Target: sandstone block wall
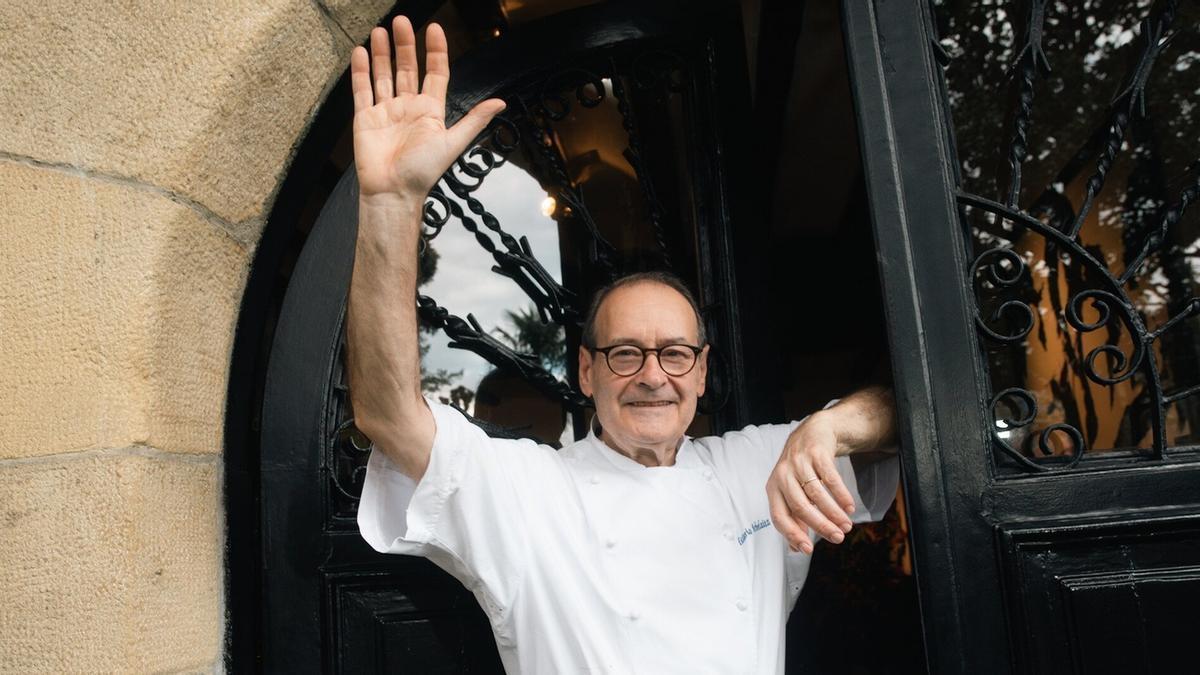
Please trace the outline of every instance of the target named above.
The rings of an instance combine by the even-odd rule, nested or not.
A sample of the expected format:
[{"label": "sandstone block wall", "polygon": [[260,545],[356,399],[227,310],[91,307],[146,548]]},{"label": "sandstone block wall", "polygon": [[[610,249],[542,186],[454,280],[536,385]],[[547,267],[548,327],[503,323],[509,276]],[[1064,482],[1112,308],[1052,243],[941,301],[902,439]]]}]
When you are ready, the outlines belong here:
[{"label": "sandstone block wall", "polygon": [[0,2],[0,120],[0,335],[5,346],[0,351],[0,672],[164,672],[221,670],[223,624],[221,445],[232,338],[250,261],[271,202],[312,117],[346,66],[349,53],[393,3],[339,0],[221,0],[213,2]]}]

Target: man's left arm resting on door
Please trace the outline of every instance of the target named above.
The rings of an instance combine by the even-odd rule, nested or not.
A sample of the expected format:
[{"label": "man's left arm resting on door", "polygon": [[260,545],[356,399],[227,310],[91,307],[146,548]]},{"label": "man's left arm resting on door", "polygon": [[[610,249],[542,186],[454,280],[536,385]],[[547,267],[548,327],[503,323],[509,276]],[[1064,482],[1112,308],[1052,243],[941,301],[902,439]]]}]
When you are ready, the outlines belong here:
[{"label": "man's left arm resting on door", "polygon": [[827,540],[840,544],[853,525],[849,514],[855,512],[854,499],[844,483],[836,467],[837,456],[855,455],[856,459],[883,458],[896,452],[896,421],[894,397],[890,387],[870,386],[842,398],[834,405],[811,415],[790,434],[767,484],[772,520],[776,527],[787,539],[793,550],[812,552],[813,543],[808,531],[810,527]]}]

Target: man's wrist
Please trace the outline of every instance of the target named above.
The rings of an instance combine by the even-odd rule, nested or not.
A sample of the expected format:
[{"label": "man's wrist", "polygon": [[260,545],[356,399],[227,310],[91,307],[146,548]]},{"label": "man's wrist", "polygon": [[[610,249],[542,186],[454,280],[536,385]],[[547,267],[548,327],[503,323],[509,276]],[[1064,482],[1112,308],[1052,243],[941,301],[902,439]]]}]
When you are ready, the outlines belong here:
[{"label": "man's wrist", "polygon": [[810,416],[806,424],[813,424],[825,428],[835,441],[835,456],[843,456],[851,454],[860,449],[860,441],[849,429],[848,422],[841,413],[834,409],[830,408],[814,412]]},{"label": "man's wrist", "polygon": [[411,195],[388,193],[360,195],[358,209],[358,224],[357,239],[360,245],[368,244],[383,252],[394,252],[406,250],[416,245],[423,219],[424,200]]},{"label": "man's wrist", "polygon": [[421,215],[424,209],[425,195],[418,195],[406,193],[388,192],[360,194],[359,199],[360,216],[365,212],[378,212],[394,215],[398,212],[410,215]]}]

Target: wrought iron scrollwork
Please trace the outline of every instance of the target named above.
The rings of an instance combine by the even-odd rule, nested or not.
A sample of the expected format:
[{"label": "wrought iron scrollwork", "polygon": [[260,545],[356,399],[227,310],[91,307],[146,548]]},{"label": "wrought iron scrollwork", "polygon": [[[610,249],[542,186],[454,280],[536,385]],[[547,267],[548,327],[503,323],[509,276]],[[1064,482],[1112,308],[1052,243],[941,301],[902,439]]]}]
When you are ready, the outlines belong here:
[{"label": "wrought iron scrollwork", "polygon": [[[1147,332],[1129,303],[1108,291],[1092,289],[1080,292],[1072,296],[1067,305],[1066,319],[1071,326],[1082,333],[1094,331],[1109,325],[1114,316],[1120,317],[1121,324],[1134,335],[1147,336]],[[1129,379],[1141,364],[1146,354],[1145,345],[1148,339],[1135,340],[1133,356],[1129,357],[1116,345],[1110,344],[1100,345],[1089,352],[1085,358],[1085,372],[1088,378],[1100,384],[1116,384]],[[1084,303],[1089,301],[1100,317],[1092,322],[1082,318]],[[1109,375],[1101,375],[1095,363],[1101,355],[1109,356]]]},{"label": "wrought iron scrollwork", "polygon": [[429,324],[444,331],[451,340],[451,348],[466,349],[482,356],[492,364],[518,374],[525,380],[555,400],[562,400],[574,410],[580,411],[587,406],[587,398],[559,380],[541,366],[536,355],[517,353],[484,331],[473,315],[468,314],[465,321],[439,306],[432,298],[420,295],[418,299],[418,314]]},{"label": "wrought iron scrollwork", "polygon": [[[1155,331],[1148,331],[1124,289],[1124,281],[1111,273],[1108,267],[1077,241],[1077,233],[1069,237],[1058,230],[1028,215],[979,196],[959,192],[959,203],[989,211],[998,216],[1018,221],[1067,251],[1075,264],[1086,265],[1109,289],[1087,289],[1074,294],[1067,303],[1065,318],[1069,326],[1082,333],[1096,331],[1117,321],[1131,337],[1135,351],[1129,356],[1115,344],[1104,344],[1093,349],[1084,357],[1083,371],[1089,379],[1099,384],[1110,385],[1126,381],[1139,371],[1144,372],[1148,382],[1157,392],[1156,414],[1152,418],[1155,457],[1161,458],[1166,445],[1163,430],[1165,425],[1163,405],[1199,392],[1200,386],[1183,390],[1174,395],[1166,395],[1161,390],[1159,368],[1149,348],[1151,343],[1184,318],[1200,313],[1200,300],[1192,299],[1185,310]],[[997,248],[983,252],[972,264],[970,271],[972,280],[984,275],[997,288],[1011,288],[1017,285],[1026,268],[1023,259],[1010,249]],[[989,314],[993,323],[1005,313],[1024,317],[1017,332],[1003,333],[993,330],[983,318],[982,307],[977,305],[977,325],[985,338],[1009,344],[1022,341],[1033,328],[1035,312],[1027,303],[1017,300],[1007,300]],[[1085,452],[1082,434],[1068,424],[1054,424],[1047,429],[1069,435],[1080,456]],[[1020,461],[1021,466],[1043,470],[1073,468],[1079,459],[1077,455],[1068,464],[1046,465]],[[1083,318],[1086,302],[1098,313],[1098,318],[1089,321]],[[1108,374],[1101,373],[1097,363],[1102,355],[1108,359]],[[1005,443],[1001,447],[1008,456],[1015,451]],[[1039,448],[1043,450],[1049,447],[1044,433]],[[1013,395],[1014,389],[1006,389],[1002,394]],[[1033,396],[1026,389],[1024,396]],[[1019,426],[1032,422],[1026,419]],[[1000,261],[1009,263],[1006,268]]]},{"label": "wrought iron scrollwork", "polygon": [[447,206],[447,211],[461,222],[464,228],[473,234],[478,244],[492,255],[497,264],[492,268],[496,273],[511,279],[522,289],[535,304],[543,321],[551,319],[563,325],[580,320],[576,294],[555,281],[537,259],[526,237],[516,239],[501,229],[497,219],[486,211],[477,200],[470,200],[478,205],[478,212],[488,229],[498,234],[505,248],[499,249],[488,235],[480,230],[474,219],[467,215],[459,204],[445,197],[440,188],[435,187],[430,196]]},{"label": "wrought iron scrollwork", "polygon": [[[374,444],[357,430],[351,417],[340,422],[333,430],[329,442],[333,449],[333,462],[329,468],[329,479],[340,497],[339,501],[355,502],[359,499],[366,470],[366,464]],[[343,508],[339,514],[344,517],[348,515]]]},{"label": "wrought iron scrollwork", "polygon": [[[1007,299],[993,309],[986,320],[982,308],[976,308],[976,323],[979,329],[992,339],[1001,342],[1010,343],[1022,340],[1027,336],[1034,326],[1034,313],[1027,303],[1014,299]],[[1026,267],[1023,259],[1011,249],[1003,248],[993,248],[978,256],[972,265],[971,278],[977,281],[982,277],[997,290],[1001,291],[1017,287],[1025,277]],[[988,325],[1000,322],[1006,316],[1019,319],[1017,330],[1005,333],[1001,333]]]},{"label": "wrought iron scrollwork", "polygon": [[330,488],[327,499],[330,518],[334,523],[354,518],[362,488],[372,444],[354,425],[346,373],[345,331],[339,329],[338,357],[334,362],[331,377],[332,396],[328,404],[325,417],[326,421],[325,456],[321,467]]},{"label": "wrought iron scrollwork", "polygon": [[[1013,435],[1021,435],[1036,419],[1038,408],[1036,396],[1027,389],[1016,387],[1003,390],[994,396],[990,405],[991,416],[994,421],[991,432],[994,444],[1006,455],[1028,470],[1043,471],[1050,469],[1051,465],[1034,461],[1012,446],[1009,440]],[[1037,448],[1042,457],[1051,457],[1055,456],[1050,439],[1056,434],[1065,435],[1071,442],[1070,460],[1053,468],[1073,468],[1084,455],[1084,441],[1081,433],[1070,425],[1059,423],[1050,425],[1041,431],[1038,436]],[[1014,418],[997,414],[997,408],[1006,401],[1015,401],[1024,413]]]},{"label": "wrought iron scrollwork", "polygon": [[[1161,210],[1141,241],[1130,245],[1126,267],[1116,274],[1096,247],[1081,242],[1081,229],[1126,145],[1131,127],[1146,116],[1146,94],[1153,66],[1180,30],[1172,27],[1180,4],[1174,1],[1158,2],[1140,25],[1136,61],[1109,106],[1104,126],[1071,161],[1075,168],[1059,173],[1060,183],[1077,174],[1089,157],[1095,157],[1095,165],[1083,186],[1077,210],[1058,188],[1047,188],[1026,211],[1019,208],[1023,166],[1029,155],[1029,132],[1034,113],[1034,88],[1038,75],[1050,74],[1050,61],[1043,49],[1044,31],[1050,9],[1044,0],[1031,0],[1022,44],[1008,71],[1017,75],[1011,137],[1005,150],[1011,179],[999,202],[959,188],[956,198],[965,220],[969,213],[983,213],[1013,236],[1032,231],[1046,241],[1046,263],[1057,265],[1059,259],[1081,271],[1073,279],[1087,287],[1071,289],[1060,317],[1062,328],[1071,328],[1076,336],[1103,331],[1104,343],[1080,355],[1072,367],[1096,385],[1110,386],[1136,379],[1149,412],[1152,459],[1162,459],[1166,452],[1166,406],[1200,393],[1200,383],[1189,383],[1165,393],[1155,343],[1171,331],[1182,330],[1190,318],[1200,315],[1200,298],[1186,299],[1173,315],[1153,331],[1129,294],[1150,256],[1164,247],[1169,233],[1200,194],[1200,159],[1189,167],[1190,176],[1174,204]],[[1056,317],[1043,315],[1021,291],[1029,286],[1030,269],[1026,260],[1009,246],[984,239],[989,247],[971,261],[968,279],[976,305],[975,321],[983,341],[1002,349],[1025,342],[1040,321]],[[1037,395],[1026,387],[1008,387],[993,396],[989,408],[996,425],[990,432],[996,452],[1027,472],[1076,468],[1088,450],[1083,432],[1068,423],[1053,423],[1031,436],[1038,411]],[[1053,438],[1065,439],[1068,448],[1055,451]],[[1002,414],[1000,409],[1017,410],[1015,414]]]}]

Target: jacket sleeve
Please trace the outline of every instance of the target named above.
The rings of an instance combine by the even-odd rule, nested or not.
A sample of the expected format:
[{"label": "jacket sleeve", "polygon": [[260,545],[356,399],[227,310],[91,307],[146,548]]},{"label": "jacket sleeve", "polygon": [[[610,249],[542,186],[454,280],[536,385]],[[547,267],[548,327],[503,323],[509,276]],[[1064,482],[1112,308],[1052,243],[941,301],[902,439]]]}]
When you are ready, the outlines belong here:
[{"label": "jacket sleeve", "polygon": [[378,552],[424,556],[460,580],[479,597],[482,589],[488,592],[479,600],[498,606],[484,608],[495,610],[508,606],[519,584],[530,542],[524,519],[545,507],[538,502],[543,491],[537,487],[557,479],[557,457],[553,449],[527,440],[492,439],[455,409],[434,401],[427,401],[435,419],[436,430],[428,468],[418,483],[407,476],[382,452],[371,452],[357,516],[361,536]]}]

